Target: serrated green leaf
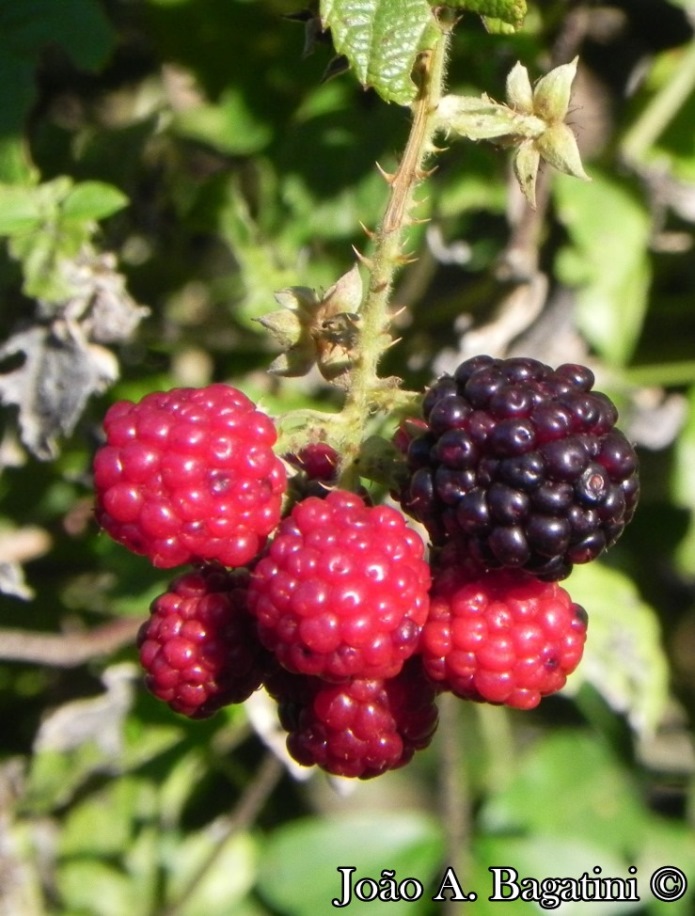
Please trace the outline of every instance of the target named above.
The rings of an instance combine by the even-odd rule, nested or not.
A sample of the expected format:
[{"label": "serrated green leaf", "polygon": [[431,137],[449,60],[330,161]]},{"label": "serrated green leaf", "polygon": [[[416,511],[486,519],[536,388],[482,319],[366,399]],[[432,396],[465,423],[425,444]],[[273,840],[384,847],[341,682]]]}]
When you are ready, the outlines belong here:
[{"label": "serrated green leaf", "polygon": [[445,0],[445,6],[462,9],[511,25],[520,29],[527,12],[526,0]]},{"label": "serrated green leaf", "polygon": [[406,105],[414,99],[417,90],[411,75],[418,53],[433,46],[440,33],[435,23],[431,8],[427,0],[321,0],[320,13],[323,26],[330,29],[336,51],[347,57],[359,81],[366,87],[372,87],[387,101]]},{"label": "serrated green leaf", "polygon": [[62,206],[62,214],[65,219],[81,221],[99,220],[107,217],[128,205],[128,199],[126,195],[114,186],[100,181],[87,181],[74,186],[64,200]]},{"label": "serrated green leaf", "polygon": [[576,567],[565,586],[574,600],[585,608],[589,617],[588,635],[583,659],[575,673],[571,676],[565,689],[569,692],[575,692],[582,682],[588,682],[600,693],[611,708],[626,716],[633,729],[640,734],[651,734],[661,721],[668,698],[668,665],[661,641],[660,627],[655,611],[642,600],[632,581],[623,573],[598,562]]}]

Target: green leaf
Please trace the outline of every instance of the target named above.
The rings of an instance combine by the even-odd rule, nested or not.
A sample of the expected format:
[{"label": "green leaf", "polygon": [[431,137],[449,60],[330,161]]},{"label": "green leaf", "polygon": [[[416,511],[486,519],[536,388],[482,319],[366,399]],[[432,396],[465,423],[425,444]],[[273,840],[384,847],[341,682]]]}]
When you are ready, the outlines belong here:
[{"label": "green leaf", "polygon": [[445,0],[445,6],[462,9],[479,14],[484,17],[489,17],[513,26],[517,29],[521,27],[527,12],[526,0]]},{"label": "green leaf", "polygon": [[59,840],[59,852],[61,856],[119,857],[128,847],[135,831],[134,823],[137,815],[136,804],[139,793],[149,787],[151,796],[155,791],[152,785],[121,774],[118,779],[111,782],[93,794],[88,794],[78,803],[67,810]]},{"label": "green leaf", "polygon": [[647,254],[651,230],[651,217],[645,206],[627,187],[592,169],[592,184],[581,184],[560,175],[554,182],[553,191],[560,218],[565,225],[573,245],[561,251],[556,266],[558,278],[568,285],[577,287],[577,305],[576,320],[581,331],[602,356],[617,365],[624,365],[633,354],[643,326],[651,280],[651,267]]},{"label": "green leaf", "polygon": [[0,181],[6,182],[10,184],[21,184],[28,185],[39,179],[29,160],[23,136],[16,134],[7,134],[0,137]]},{"label": "green leaf", "polygon": [[43,751],[33,758],[28,778],[24,802],[27,809],[34,813],[44,813],[68,802],[79,788],[94,774],[104,769],[108,762],[100,748],[93,742],[89,742],[68,753],[63,753],[51,750]]},{"label": "green leaf", "polygon": [[321,0],[320,11],[323,26],[331,29],[334,46],[337,52],[347,57],[359,80],[365,87],[373,87],[385,100],[405,105],[411,102],[417,93],[411,75],[417,56],[422,51],[433,46],[439,34],[429,3],[425,0]]},{"label": "green leaf", "polygon": [[226,916],[237,912],[237,906],[252,888],[255,878],[258,853],[257,845],[248,834],[232,835],[220,846],[217,823],[213,822],[208,829],[187,835],[167,856],[167,896],[171,902],[177,901],[188,885],[211,858],[215,857],[214,867],[207,869],[195,883],[195,888],[180,911],[183,916]]},{"label": "green leaf", "polygon": [[[688,417],[675,443],[674,465],[671,489],[674,501],[688,510],[695,506],[695,387],[691,387],[688,397]],[[678,549],[677,556],[678,563],[684,574],[692,576],[695,571],[695,564],[693,560],[695,553],[695,520],[691,514],[689,528]]]},{"label": "green leaf", "polygon": [[[266,847],[259,882],[259,890],[268,902],[284,914],[295,916],[313,916],[331,911],[331,899],[341,896],[342,879],[338,867],[354,867],[356,879],[367,876],[380,879],[382,869],[396,870],[396,881],[411,876],[424,883],[429,882],[441,860],[443,841],[440,825],[432,818],[414,811],[391,812],[381,811],[376,819],[373,812],[363,812],[340,817],[334,814],[329,818],[307,818],[284,825],[275,831]],[[423,897],[421,903],[404,901],[378,904],[379,912],[417,916],[429,912],[427,899]],[[351,915],[373,913],[374,906],[354,899],[349,908]]]},{"label": "green leaf", "polygon": [[89,181],[74,185],[70,177],[60,176],[50,181],[31,187],[16,185],[0,185],[0,234],[11,238],[9,249],[12,256],[21,262],[24,276],[23,291],[29,296],[55,302],[67,297],[72,291],[61,271],[61,264],[77,255],[96,230],[95,221],[106,217],[127,205],[128,199],[121,191],[109,184],[97,181]]},{"label": "green leaf", "polygon": [[[520,888],[524,879],[533,878],[538,882],[558,876],[580,879],[585,872],[590,879],[598,876],[592,869],[601,868],[598,877],[626,879],[634,876],[627,871],[633,857],[623,858],[609,851],[599,842],[588,842],[577,838],[573,833],[552,835],[534,835],[526,837],[500,837],[486,838],[476,844],[476,865],[470,887],[485,888],[485,897],[496,891],[494,874],[499,875],[499,893],[506,896],[514,895],[513,886],[504,885],[505,878],[515,882]],[[638,900],[618,901],[594,899],[589,903],[585,900],[560,900],[558,891],[539,885],[538,894],[545,902],[525,902],[518,897],[504,904],[504,916],[536,916],[540,913],[557,912],[565,916],[618,916],[635,912],[644,913],[639,880],[637,884]],[[495,916],[497,904],[493,899],[491,907],[483,912],[488,916]],[[505,869],[501,872],[490,873],[490,867]],[[545,804],[549,811],[555,811],[555,805]],[[549,796],[544,792],[543,797],[547,803]],[[557,804],[562,805],[564,800],[557,799]],[[516,875],[509,873],[512,868]]]},{"label": "green leaf", "polygon": [[33,188],[5,184],[0,186],[0,235],[7,236],[24,233],[37,227],[42,217],[42,210],[40,202]]},{"label": "green leaf", "polygon": [[695,386],[690,391],[688,397],[688,418],[679,435],[676,445],[675,463],[672,490],[674,499],[677,504],[687,507],[695,506]]},{"label": "green leaf", "polygon": [[[639,842],[640,833],[644,830],[645,813],[637,793],[625,777],[623,770],[607,746],[588,731],[564,729],[547,735],[535,742],[516,765],[511,783],[490,799],[481,812],[482,822],[488,832],[521,833],[563,837],[597,845],[617,853],[629,853]],[[546,799],[546,804],[539,804],[539,798]]]},{"label": "green leaf", "polygon": [[64,905],[61,912],[69,916],[121,916],[126,912],[132,916],[145,916],[147,911],[141,894],[128,875],[114,865],[97,859],[70,859],[60,864],[57,873],[57,886]]},{"label": "green leaf", "polygon": [[179,112],[175,117],[173,127],[177,134],[209,145],[228,155],[247,156],[257,153],[266,147],[272,139],[273,132],[271,125],[256,116],[250,109],[242,93],[237,88],[228,88],[222,94],[217,104],[204,104]]},{"label": "green leaf", "polygon": [[566,587],[574,600],[585,608],[589,617],[588,636],[583,660],[565,689],[574,692],[583,682],[588,682],[601,694],[612,709],[626,715],[633,729],[641,735],[652,733],[660,723],[668,698],[668,665],[661,642],[661,633],[655,611],[643,601],[631,580],[624,574],[601,563],[593,563],[575,567]]},{"label": "green leaf", "polygon": [[74,186],[64,200],[62,206],[62,214],[65,219],[81,221],[98,220],[105,218],[128,205],[128,197],[112,185],[98,181],[87,181]]}]

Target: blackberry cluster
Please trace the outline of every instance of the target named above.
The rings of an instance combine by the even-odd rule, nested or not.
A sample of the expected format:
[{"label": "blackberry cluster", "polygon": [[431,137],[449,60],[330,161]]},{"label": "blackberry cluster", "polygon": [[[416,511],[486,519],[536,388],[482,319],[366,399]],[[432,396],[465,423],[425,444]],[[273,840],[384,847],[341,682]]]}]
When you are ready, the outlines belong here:
[{"label": "blackberry cluster", "polygon": [[[97,522],[113,539],[160,568],[193,563],[194,568],[176,578],[152,604],[137,640],[147,688],[176,712],[193,719],[206,718],[227,704],[242,702],[264,683],[285,711],[289,697],[307,696],[307,705],[288,735],[288,749],[301,763],[318,765],[332,773],[368,778],[404,764],[430,740],[436,724],[435,691],[416,655],[429,604],[430,575],[423,542],[395,508],[370,505],[363,495],[336,489],[339,454],[326,443],[311,443],[286,460],[303,478],[287,517],[281,521],[281,502],[286,490],[285,466],[272,450],[277,437],[273,422],[242,393],[224,384],[148,394],[140,402],[120,401],[109,410],[104,420],[105,442],[93,459]],[[318,496],[307,495],[307,484],[314,485]]]},{"label": "blackberry cluster", "polygon": [[437,725],[436,694],[446,690],[464,699],[529,709],[562,687],[582,656],[588,616],[557,583],[577,563],[589,562],[617,540],[634,511],[639,491],[635,451],[615,426],[618,414],[609,399],[593,390],[593,373],[578,365],[551,368],[533,359],[493,359],[484,355],[464,362],[453,375],[440,378],[424,396],[423,418],[404,422],[394,443],[406,455],[407,479],[398,494],[403,508],[426,525],[433,545],[428,559],[422,539],[394,506],[373,505],[363,489],[351,493],[339,487],[340,454],[328,443],[312,442],[284,458],[293,471],[289,490],[285,466],[272,450],[277,436],[273,421],[238,390],[224,385],[150,393],[136,405],[126,400],[111,407],[104,421],[106,440],[94,460],[97,520],[111,537],[160,568],[193,563],[154,601],[137,641],[149,691],[180,714],[199,720],[263,687],[277,703],[290,754],[302,765],[315,765],[333,774],[367,779],[403,765],[430,742]]},{"label": "blackberry cluster", "polygon": [[435,545],[445,545],[478,563],[481,569],[508,567],[527,570],[543,580],[566,578],[575,563],[588,563],[616,542],[635,510],[639,492],[636,452],[615,425],[618,411],[603,393],[592,391],[594,376],[588,368],[568,363],[555,369],[531,358],[496,359],[479,355],[462,363],[453,374],[441,377],[428,391],[422,403],[426,428],[406,443],[409,478],[399,498],[404,509],[425,525]]}]

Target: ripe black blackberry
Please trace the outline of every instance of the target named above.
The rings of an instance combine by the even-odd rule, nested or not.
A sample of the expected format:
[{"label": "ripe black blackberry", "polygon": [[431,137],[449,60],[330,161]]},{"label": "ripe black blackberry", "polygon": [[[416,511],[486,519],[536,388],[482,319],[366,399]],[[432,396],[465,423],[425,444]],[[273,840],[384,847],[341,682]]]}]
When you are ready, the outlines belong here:
[{"label": "ripe black blackberry", "polygon": [[594,375],[587,367],[567,363],[555,369],[531,358],[496,359],[480,355],[462,363],[452,375],[444,375],[428,391],[422,404],[427,428],[407,445],[408,480],[400,496],[403,508],[426,526],[434,543],[471,557],[483,568],[504,567],[523,568],[548,581],[566,577],[575,563],[587,563],[616,541],[634,512],[639,493],[637,455],[625,436],[614,427],[619,414],[607,396],[592,390]]}]

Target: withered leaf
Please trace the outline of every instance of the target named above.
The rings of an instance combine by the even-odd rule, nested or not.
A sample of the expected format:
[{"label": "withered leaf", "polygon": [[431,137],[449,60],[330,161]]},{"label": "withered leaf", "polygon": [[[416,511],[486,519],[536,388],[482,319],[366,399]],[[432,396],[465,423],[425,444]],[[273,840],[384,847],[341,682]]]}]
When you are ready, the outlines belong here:
[{"label": "withered leaf", "polygon": [[26,448],[40,460],[50,460],[56,456],[58,439],[72,432],[84,409],[86,401],[92,394],[101,392],[118,377],[118,365],[114,356],[105,348],[88,342],[79,324],[61,319],[49,323],[33,325],[12,335],[0,349],[0,360],[8,360],[18,355],[23,358],[20,366],[0,375],[0,402],[17,407],[21,439]]}]

